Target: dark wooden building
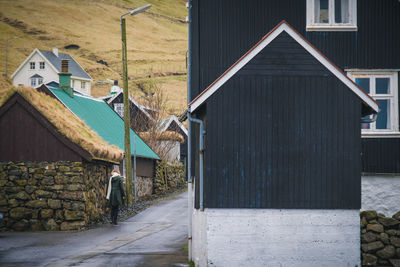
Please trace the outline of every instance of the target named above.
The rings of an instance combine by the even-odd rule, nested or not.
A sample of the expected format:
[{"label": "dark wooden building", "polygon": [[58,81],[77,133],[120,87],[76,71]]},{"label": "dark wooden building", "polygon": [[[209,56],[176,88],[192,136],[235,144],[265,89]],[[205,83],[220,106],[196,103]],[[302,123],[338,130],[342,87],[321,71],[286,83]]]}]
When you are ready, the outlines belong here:
[{"label": "dark wooden building", "polygon": [[[211,0],[193,0],[192,17],[192,51],[193,59],[191,100],[197,96],[269,31],[282,20],[285,20],[329,59],[382,104],[385,111],[378,114],[378,130],[374,123],[370,129],[363,129],[362,140],[362,172],[366,174],[387,174],[396,175],[400,173],[399,124],[399,110],[398,106],[400,81],[398,74],[400,67],[400,2],[396,0],[389,0],[385,1],[375,0],[349,1],[347,23],[339,23],[332,15],[332,10],[327,7],[320,6],[321,13],[315,12],[318,1],[310,0],[284,0],[280,1],[266,0],[251,0],[247,1],[235,0],[221,0],[216,2]],[[376,79],[380,75],[382,87],[390,83],[390,93],[379,94],[376,90]],[[318,14],[321,21],[317,21],[313,14]],[[324,8],[327,12],[324,19],[322,15]],[[331,0],[321,2],[328,4]]]},{"label": "dark wooden building", "polygon": [[[136,131],[141,132],[148,131],[156,122],[155,120],[157,111],[149,107],[140,104],[129,96],[130,118],[131,128]],[[122,118],[123,116],[123,92],[119,92],[104,99],[110,107],[116,111]]]},{"label": "dark wooden building", "polygon": [[[360,117],[378,112],[378,104],[320,52],[284,21],[265,36],[207,88],[193,100],[189,106],[192,114],[203,120],[206,126],[204,176],[204,208],[245,208],[360,209],[361,192],[360,175],[361,164],[360,157]],[[196,196],[199,196],[200,180],[196,179]],[[199,198],[196,197],[196,207],[199,207]]]},{"label": "dark wooden building", "polygon": [[[195,177],[195,209],[193,213],[193,260],[200,266],[214,265],[247,266],[361,266],[360,251],[359,209],[374,209],[385,206],[393,206],[378,211],[390,215],[398,211],[399,165],[399,84],[398,73],[400,69],[400,2],[396,0],[247,0],[193,0],[189,2],[190,14],[191,73],[189,98],[192,115],[204,121],[205,129],[203,212],[200,208],[199,125],[191,122],[192,154],[191,176]],[[380,192],[391,196],[390,205],[383,204],[378,194],[371,196],[361,192],[367,188],[367,192]],[[289,30],[279,31],[283,24],[276,26],[283,20],[287,21]]]},{"label": "dark wooden building", "polygon": [[[0,210],[4,217],[0,223],[0,230],[32,231],[45,230],[75,230],[83,228],[88,224],[101,220],[105,212],[105,187],[114,164],[118,164],[123,158],[123,151],[110,146],[61,105],[54,100],[37,92],[32,88],[19,88],[14,92],[8,92],[9,98],[1,99],[0,112],[0,192],[2,204]],[[79,211],[71,207],[72,203],[79,207]],[[71,217],[72,208],[77,216]],[[96,139],[96,143],[91,142]]]}]

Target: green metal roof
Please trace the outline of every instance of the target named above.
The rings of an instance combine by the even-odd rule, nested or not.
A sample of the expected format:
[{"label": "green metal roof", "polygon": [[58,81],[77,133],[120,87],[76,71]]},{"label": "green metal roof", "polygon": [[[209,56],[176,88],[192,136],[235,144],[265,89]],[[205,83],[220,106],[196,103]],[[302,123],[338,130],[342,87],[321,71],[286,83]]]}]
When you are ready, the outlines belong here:
[{"label": "green metal roof", "polygon": [[[93,98],[89,96],[84,96],[75,94],[73,98],[72,98],[62,90],[54,87],[48,87],[61,102],[77,116],[81,119],[93,130],[101,137],[110,144],[118,147],[124,151],[124,122],[120,116],[109,106],[104,101]],[[131,154],[133,155],[134,150],[133,146],[134,142],[134,136],[136,136],[136,154],[138,157],[142,157],[154,159],[160,159],[156,153],[131,129],[130,130]]]}]

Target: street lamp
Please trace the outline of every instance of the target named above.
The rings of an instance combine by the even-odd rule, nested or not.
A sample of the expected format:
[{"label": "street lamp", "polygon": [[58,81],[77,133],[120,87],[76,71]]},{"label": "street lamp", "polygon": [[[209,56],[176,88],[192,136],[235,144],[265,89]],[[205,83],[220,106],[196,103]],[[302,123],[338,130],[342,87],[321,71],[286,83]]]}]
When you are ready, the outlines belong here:
[{"label": "street lamp", "polygon": [[[132,203],[132,194],[131,187],[132,189],[131,162],[130,139],[130,119],[129,96],[128,86],[127,63],[127,51],[126,34],[126,30],[125,15],[135,15],[145,11],[151,7],[150,3],[148,5],[138,8],[126,13],[121,16],[121,30],[122,50],[123,72],[123,93],[124,115],[124,122],[125,144],[124,142],[125,150],[125,158],[126,180],[126,186],[127,202],[130,206]],[[136,183],[134,189],[136,193]]]}]

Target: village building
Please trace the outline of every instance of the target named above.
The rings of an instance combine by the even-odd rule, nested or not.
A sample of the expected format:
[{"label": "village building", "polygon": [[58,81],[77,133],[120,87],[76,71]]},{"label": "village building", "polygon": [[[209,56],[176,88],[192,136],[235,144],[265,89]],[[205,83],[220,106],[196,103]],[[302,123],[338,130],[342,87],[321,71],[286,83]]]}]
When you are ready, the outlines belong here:
[{"label": "village building", "polygon": [[362,200],[361,210],[373,209],[390,217],[399,210],[400,194],[395,193],[400,190],[400,170],[399,93],[400,81],[399,77],[400,63],[400,40],[398,32],[400,25],[400,2],[395,0],[383,1],[373,0],[369,1],[301,0],[263,1],[255,0],[234,2],[223,0],[216,5],[212,0],[199,1],[193,0],[192,41],[193,61],[191,83],[191,100],[198,95],[264,36],[266,32],[274,27],[283,19],[287,21],[303,36],[362,88],[381,104],[380,110],[376,122],[362,126],[361,142]]},{"label": "village building", "polygon": [[170,154],[171,154],[170,158],[176,160],[181,161],[184,165],[186,161],[187,149],[187,140],[188,132],[184,125],[180,122],[176,116],[173,115],[163,120],[159,123],[159,131],[162,132],[168,132],[166,131],[174,132],[182,136],[183,137],[183,141],[176,144],[174,148],[174,149],[171,150]]},{"label": "village building", "polygon": [[123,152],[120,148],[110,145],[78,118],[56,100],[38,92],[31,88],[19,87],[9,91],[0,99],[0,211],[4,217],[0,222],[0,229],[5,230],[15,230],[19,231],[28,230],[77,230],[102,220],[105,212],[105,188],[113,166],[120,163],[123,159]]},{"label": "village building", "polygon": [[360,265],[360,219],[361,195],[360,118],[378,113],[378,103],[349,78],[325,56],[286,22],[282,22],[276,26],[203,91],[190,102],[189,111],[203,126],[195,128],[194,151],[196,155],[195,176],[195,210],[193,214],[193,259],[198,265],[263,266],[274,264],[297,266],[326,266]]},{"label": "village building", "polygon": [[59,82],[58,73],[61,72],[61,61],[66,58],[69,62],[69,70],[71,74],[71,82],[70,87],[79,92],[86,95],[91,95],[91,86],[92,78],[72,56],[68,54],[59,52],[55,46],[52,51],[34,49],[32,53],[25,59],[11,76],[14,86],[28,86],[34,88],[50,82]]},{"label": "village building", "polygon": [[[156,122],[155,118],[157,117],[157,111],[153,108],[140,104],[136,100],[129,96],[130,120],[131,128],[138,132],[142,132],[150,130]],[[120,117],[123,118],[124,114],[123,93],[122,89],[118,87],[118,84],[114,84],[111,88],[109,95],[99,98],[107,102],[108,105],[117,112]]]},{"label": "village building", "polygon": [[[114,145],[122,150],[124,149],[124,123],[122,119],[107,103],[100,99],[95,98],[75,92],[69,87],[69,72],[64,70],[60,75],[60,81],[59,86],[55,87],[43,85],[36,89],[56,99],[61,103],[80,119],[84,121],[87,125],[109,144]],[[136,184],[136,192],[138,197],[153,194],[153,184],[156,164],[160,157],[130,128],[131,151],[132,163],[137,162],[132,165],[131,173],[133,178],[135,166],[137,179]],[[126,174],[125,164],[121,163],[120,169],[123,170],[123,176]],[[66,69],[68,69],[67,61],[63,61],[66,65]]]}]

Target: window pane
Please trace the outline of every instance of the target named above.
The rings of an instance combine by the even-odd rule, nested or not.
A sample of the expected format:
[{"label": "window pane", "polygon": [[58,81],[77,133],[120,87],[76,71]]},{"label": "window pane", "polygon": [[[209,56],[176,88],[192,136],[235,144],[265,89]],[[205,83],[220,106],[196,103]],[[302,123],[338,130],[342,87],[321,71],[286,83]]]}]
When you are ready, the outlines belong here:
[{"label": "window pane", "polygon": [[335,22],[338,23],[349,23],[349,1],[347,0],[335,0]]},{"label": "window pane", "polygon": [[376,94],[389,94],[390,92],[390,79],[388,78],[376,78]]},{"label": "window pane", "polygon": [[367,78],[356,78],[355,81],[357,85],[363,89],[366,93],[370,93],[370,84],[369,80],[371,79]]},{"label": "window pane", "polygon": [[377,101],[380,105],[380,111],[378,114],[376,124],[376,129],[390,129],[390,106],[389,102],[390,103],[388,99],[384,100],[377,100]]},{"label": "window pane", "polygon": [[328,6],[329,0],[315,0],[315,22],[318,23],[329,23],[329,15]]}]

